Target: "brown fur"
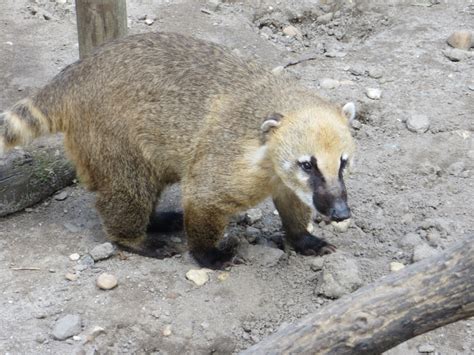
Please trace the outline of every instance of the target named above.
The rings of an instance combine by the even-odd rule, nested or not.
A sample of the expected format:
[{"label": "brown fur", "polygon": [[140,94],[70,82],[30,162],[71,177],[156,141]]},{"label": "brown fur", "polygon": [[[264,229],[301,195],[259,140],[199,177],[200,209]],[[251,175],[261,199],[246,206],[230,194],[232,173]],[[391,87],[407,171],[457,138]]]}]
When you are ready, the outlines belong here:
[{"label": "brown fur", "polygon": [[[289,236],[294,239],[305,232],[312,210],[298,198],[290,188],[307,189],[294,175],[293,167],[286,170],[298,154],[317,154],[321,171],[330,180],[337,177],[341,152],[352,154],[353,146],[346,118],[340,109],[301,87],[290,78],[273,76],[263,67],[236,57],[220,46],[178,35],[149,33],[125,38],[100,47],[92,56],[67,67],[34,96],[14,106],[6,115],[4,142],[7,148],[26,143],[42,133],[61,131],[65,133],[65,146],[82,182],[97,193],[97,207],[109,237],[128,248],[143,254],[155,252],[147,250],[146,227],[160,193],[167,184],[181,181],[183,189],[184,222],[191,250],[201,263],[213,266],[211,252],[220,253],[216,248],[231,215],[247,208],[272,195]],[[280,117],[279,126],[261,133],[260,127],[267,117]]]}]

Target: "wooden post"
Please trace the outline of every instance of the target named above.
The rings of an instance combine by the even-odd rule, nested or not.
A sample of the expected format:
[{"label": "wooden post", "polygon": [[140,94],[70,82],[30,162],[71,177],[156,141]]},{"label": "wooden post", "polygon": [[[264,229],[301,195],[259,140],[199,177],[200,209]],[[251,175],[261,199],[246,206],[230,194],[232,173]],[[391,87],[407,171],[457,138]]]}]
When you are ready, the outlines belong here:
[{"label": "wooden post", "polygon": [[95,47],[107,41],[127,35],[127,21],[126,0],[76,0],[77,27],[78,33],[80,58],[83,58],[90,54]]},{"label": "wooden post", "polygon": [[360,289],[354,293],[340,299],[295,324],[286,327],[241,353],[241,355],[312,354],[379,354],[411,338],[447,324],[474,316],[474,235],[438,255],[421,261],[389,275]]}]

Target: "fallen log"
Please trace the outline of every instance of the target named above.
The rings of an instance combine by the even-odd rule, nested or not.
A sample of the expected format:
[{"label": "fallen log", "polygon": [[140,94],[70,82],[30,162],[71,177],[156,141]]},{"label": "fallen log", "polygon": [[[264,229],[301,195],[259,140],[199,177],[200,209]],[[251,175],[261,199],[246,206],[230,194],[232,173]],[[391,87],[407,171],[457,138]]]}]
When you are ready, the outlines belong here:
[{"label": "fallen log", "polygon": [[65,156],[62,144],[62,140],[55,137],[48,137],[31,146],[26,149],[13,149],[0,158],[0,217],[16,212],[37,203],[46,198],[55,192],[71,184],[75,176],[75,172],[72,165]]},{"label": "fallen log", "polygon": [[368,354],[381,353],[413,337],[453,322],[474,316],[474,236],[471,236],[453,247],[434,257],[423,260],[385,277],[355,292],[332,303],[318,312],[307,317],[302,320],[279,331],[241,353],[241,355],[258,354]]}]

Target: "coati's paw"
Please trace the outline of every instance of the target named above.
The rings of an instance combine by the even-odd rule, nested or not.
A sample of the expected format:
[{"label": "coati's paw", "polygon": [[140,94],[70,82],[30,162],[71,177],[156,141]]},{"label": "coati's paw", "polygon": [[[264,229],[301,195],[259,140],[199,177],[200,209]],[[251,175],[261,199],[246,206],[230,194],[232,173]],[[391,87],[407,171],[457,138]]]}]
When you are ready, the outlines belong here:
[{"label": "coati's paw", "polygon": [[210,268],[210,269],[219,270],[225,269],[227,267],[232,266],[237,264],[241,264],[245,262],[242,258],[235,254],[235,251],[238,244],[238,238],[234,237],[228,237],[223,240],[219,243],[218,247],[214,247],[210,249],[202,251],[191,251],[191,254],[195,259],[201,267]]},{"label": "coati's paw", "polygon": [[296,252],[305,255],[315,255],[319,256],[334,253],[337,248],[333,245],[320,238],[314,236],[310,234],[306,234],[296,239],[292,239],[291,243]]},{"label": "coati's paw", "polygon": [[150,218],[149,224],[147,228],[147,232],[152,233],[169,233],[178,232],[183,229],[183,212],[176,212],[170,211],[168,212],[161,212],[152,214]]}]

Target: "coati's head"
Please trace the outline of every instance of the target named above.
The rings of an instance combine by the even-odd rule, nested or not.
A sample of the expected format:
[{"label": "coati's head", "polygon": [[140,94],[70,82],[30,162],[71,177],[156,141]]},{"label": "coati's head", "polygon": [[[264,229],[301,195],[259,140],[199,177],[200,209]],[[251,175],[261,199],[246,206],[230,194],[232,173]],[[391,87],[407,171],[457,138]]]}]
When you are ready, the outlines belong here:
[{"label": "coati's head", "polygon": [[355,103],[348,103],[342,109],[328,104],[319,105],[283,115],[278,113],[270,115],[264,122],[261,128],[265,138],[276,175],[306,204],[327,218],[333,221],[341,221],[350,218],[350,209],[347,203],[347,194],[344,182],[344,171],[350,163],[355,147],[350,131],[349,125],[355,114]]}]

